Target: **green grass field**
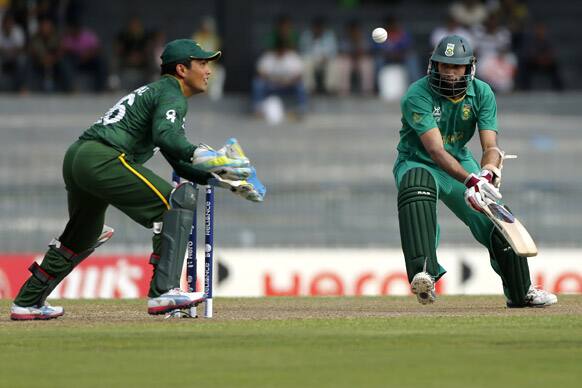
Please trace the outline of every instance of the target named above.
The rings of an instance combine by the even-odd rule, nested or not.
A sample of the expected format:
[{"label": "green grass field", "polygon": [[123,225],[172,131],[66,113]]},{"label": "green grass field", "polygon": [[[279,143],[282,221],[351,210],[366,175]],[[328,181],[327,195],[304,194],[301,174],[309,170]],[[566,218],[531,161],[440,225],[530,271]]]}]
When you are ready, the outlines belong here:
[{"label": "green grass field", "polygon": [[546,309],[505,309],[502,296],[464,297],[442,297],[432,306],[419,306],[412,297],[360,298],[318,298],[216,299],[214,320],[168,319],[146,316],[144,301],[59,301],[52,304],[63,304],[67,312],[61,319],[45,322],[12,322],[8,320],[9,301],[0,300],[0,387],[166,387],[170,386],[243,387],[579,387],[582,374],[582,296],[561,296],[559,304]]}]

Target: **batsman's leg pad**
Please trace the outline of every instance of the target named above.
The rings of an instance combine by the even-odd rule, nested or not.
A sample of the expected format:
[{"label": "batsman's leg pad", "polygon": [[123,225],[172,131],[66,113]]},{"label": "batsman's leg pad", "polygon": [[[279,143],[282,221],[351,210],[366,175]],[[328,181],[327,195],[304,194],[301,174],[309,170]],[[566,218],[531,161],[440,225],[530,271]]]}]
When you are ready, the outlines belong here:
[{"label": "batsman's leg pad", "polygon": [[196,208],[197,190],[191,183],[185,183],[178,186],[172,193],[170,197],[170,202],[171,208],[163,215],[163,225],[161,231],[161,243],[159,259],[157,260],[150,258],[150,263],[154,264],[154,271],[148,295],[150,298],[157,297],[174,288],[179,288],[184,259],[192,223]]},{"label": "batsman's leg pad", "polygon": [[510,245],[498,230],[494,228],[491,234],[491,244],[489,249],[491,264],[502,280],[505,296],[512,304],[518,306],[526,304],[526,295],[531,284],[529,268],[527,258],[519,256],[514,252]]},{"label": "batsman's leg pad", "polygon": [[398,198],[398,210],[401,240],[409,282],[411,282],[415,274],[425,270],[436,279],[440,278],[446,271],[438,264],[436,254],[437,214],[436,206],[438,194],[435,180],[427,170],[420,168],[415,168],[410,170],[404,175],[400,184]]}]

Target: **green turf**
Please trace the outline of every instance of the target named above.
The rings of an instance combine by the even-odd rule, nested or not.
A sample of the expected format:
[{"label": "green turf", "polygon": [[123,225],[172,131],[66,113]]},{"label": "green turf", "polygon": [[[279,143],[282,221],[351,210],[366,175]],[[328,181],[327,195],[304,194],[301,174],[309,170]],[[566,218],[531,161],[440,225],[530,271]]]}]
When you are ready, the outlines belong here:
[{"label": "green turf", "polygon": [[[236,319],[237,311],[245,311],[245,300],[216,300],[225,312],[234,311],[229,319],[201,320],[167,320],[139,315],[143,309],[143,301],[98,301],[98,307],[110,313],[101,320],[93,309],[89,318],[83,316],[82,308],[95,308],[95,301],[62,301],[77,312],[71,316],[48,322],[8,322],[4,313],[0,325],[0,387],[166,387],[170,386],[279,387],[517,387],[579,387],[582,374],[582,320],[579,311],[581,297],[562,297],[571,308],[547,313],[542,309],[516,313],[497,307],[497,300],[477,299],[478,310],[473,310],[472,298],[438,300],[444,306],[457,306],[451,310],[422,310],[409,299],[350,299],[351,310],[341,316],[303,319],[284,316],[287,311],[304,309],[312,317],[319,307],[329,315],[342,303],[335,299],[304,300],[301,305],[288,299],[274,301],[250,300],[248,311],[264,303],[275,319]],[[379,306],[392,304],[396,306],[385,316],[369,316]],[[1,312],[7,311],[8,301],[0,301]]]}]

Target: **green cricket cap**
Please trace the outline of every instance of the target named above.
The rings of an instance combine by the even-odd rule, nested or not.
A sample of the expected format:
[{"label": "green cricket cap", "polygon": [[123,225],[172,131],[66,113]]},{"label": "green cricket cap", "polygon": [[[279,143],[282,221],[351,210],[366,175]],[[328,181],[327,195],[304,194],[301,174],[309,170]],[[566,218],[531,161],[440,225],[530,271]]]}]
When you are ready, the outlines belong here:
[{"label": "green cricket cap", "polygon": [[189,39],[177,39],[166,44],[161,56],[162,64],[166,64],[178,62],[187,59],[200,59],[213,60],[218,59],[221,55],[221,51],[206,51],[197,43],[193,40]]}]

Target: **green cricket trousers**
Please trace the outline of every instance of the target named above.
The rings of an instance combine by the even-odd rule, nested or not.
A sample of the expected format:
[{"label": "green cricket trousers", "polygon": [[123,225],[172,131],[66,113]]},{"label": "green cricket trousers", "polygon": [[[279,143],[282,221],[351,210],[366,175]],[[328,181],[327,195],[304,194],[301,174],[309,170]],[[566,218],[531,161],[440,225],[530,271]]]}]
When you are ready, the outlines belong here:
[{"label": "green cricket trousers", "polygon": [[[168,199],[173,186],[146,167],[128,160],[124,154],[107,145],[97,141],[79,140],[70,146],[65,155],[63,165],[63,175],[67,193],[69,220],[64,231],[58,239],[63,249],[49,248],[41,264],[31,266],[32,275],[23,286],[15,300],[16,305],[29,306],[43,304],[48,295],[65,276],[85,257],[82,253],[91,251],[102,231],[106,211],[109,205],[116,207],[138,223],[147,228],[152,228],[155,223],[161,222],[164,214],[169,208]],[[152,239],[153,255],[159,257],[161,242],[160,234],[155,232]],[[71,253],[69,258],[62,255],[67,251]]]}]

